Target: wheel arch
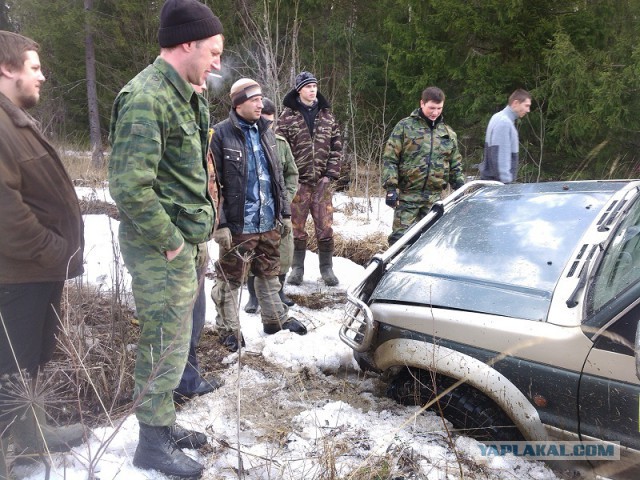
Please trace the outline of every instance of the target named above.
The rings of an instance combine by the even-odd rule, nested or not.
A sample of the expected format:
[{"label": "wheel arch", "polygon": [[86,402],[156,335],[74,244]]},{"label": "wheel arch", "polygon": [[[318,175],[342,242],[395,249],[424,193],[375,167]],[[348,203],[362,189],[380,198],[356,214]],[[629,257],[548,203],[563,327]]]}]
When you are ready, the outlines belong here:
[{"label": "wheel arch", "polygon": [[386,341],[377,348],[374,354],[375,365],[381,370],[385,371],[392,367],[413,367],[442,374],[457,380],[461,380],[473,387],[496,403],[515,424],[525,439],[534,441],[543,441],[548,440],[546,430],[540,419],[538,412],[521,391],[506,377],[482,361],[465,354],[446,347],[422,341],[398,338]]}]

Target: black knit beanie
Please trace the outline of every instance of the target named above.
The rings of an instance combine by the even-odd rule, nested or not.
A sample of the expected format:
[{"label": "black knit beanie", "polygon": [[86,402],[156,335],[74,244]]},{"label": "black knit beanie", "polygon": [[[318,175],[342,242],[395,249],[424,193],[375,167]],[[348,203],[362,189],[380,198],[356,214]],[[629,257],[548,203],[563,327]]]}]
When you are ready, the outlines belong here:
[{"label": "black knit beanie", "polygon": [[299,92],[304,86],[310,83],[318,83],[317,80],[313,74],[307,71],[302,71],[296,76],[295,81],[295,90]]},{"label": "black knit beanie", "polygon": [[166,0],[161,10],[160,17],[160,25],[158,36],[160,47],[169,47],[214,36],[223,33],[223,27],[218,17],[214,15],[210,8],[197,0]]}]

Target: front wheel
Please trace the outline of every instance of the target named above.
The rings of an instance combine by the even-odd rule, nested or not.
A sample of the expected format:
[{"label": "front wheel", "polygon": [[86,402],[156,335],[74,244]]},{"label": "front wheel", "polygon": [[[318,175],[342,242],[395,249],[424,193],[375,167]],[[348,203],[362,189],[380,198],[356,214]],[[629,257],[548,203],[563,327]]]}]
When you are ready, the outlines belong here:
[{"label": "front wheel", "polygon": [[[466,384],[461,384],[451,391],[441,396],[429,409],[444,416],[454,427],[457,433],[463,434],[481,441],[515,441],[524,440],[523,436],[513,422],[495,402],[474,388]],[[396,376],[392,380],[387,391],[388,396],[405,405],[425,405],[442,392],[455,383],[454,379],[431,372],[412,368],[403,370]]]}]

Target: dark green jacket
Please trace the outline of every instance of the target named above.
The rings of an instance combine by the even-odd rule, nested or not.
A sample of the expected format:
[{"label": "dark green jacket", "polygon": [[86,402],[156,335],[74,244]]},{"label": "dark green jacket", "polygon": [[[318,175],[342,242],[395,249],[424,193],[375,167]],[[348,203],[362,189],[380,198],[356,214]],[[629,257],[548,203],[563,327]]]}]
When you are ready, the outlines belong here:
[{"label": "dark green jacket", "polygon": [[418,201],[440,192],[449,184],[454,190],[464,184],[462,165],[455,132],[442,121],[437,122],[435,128],[431,129],[417,108],[410,116],[403,119],[395,126],[388,140],[383,157],[383,185],[386,190],[397,188],[401,199],[408,201]]},{"label": "dark green jacket", "polygon": [[196,244],[209,240],[214,224],[214,207],[207,188],[208,181],[206,159],[209,113],[191,85],[181,77],[171,65],[159,57],[123,88],[114,102],[110,130],[110,139],[113,147],[109,167],[109,188],[120,212],[123,221],[130,222],[146,241],[163,252],[177,249],[185,241]]}]

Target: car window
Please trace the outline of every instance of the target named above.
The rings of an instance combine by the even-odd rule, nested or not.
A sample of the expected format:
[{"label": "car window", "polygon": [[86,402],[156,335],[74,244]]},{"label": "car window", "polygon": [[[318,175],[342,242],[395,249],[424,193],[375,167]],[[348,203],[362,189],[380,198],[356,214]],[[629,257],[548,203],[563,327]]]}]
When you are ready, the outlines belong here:
[{"label": "car window", "polygon": [[589,314],[595,314],[640,280],[640,205],[636,201],[617,230],[613,240],[606,251],[590,289],[589,302]]}]

